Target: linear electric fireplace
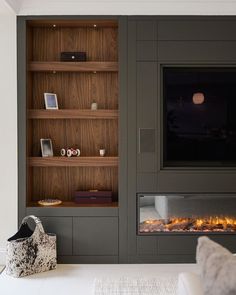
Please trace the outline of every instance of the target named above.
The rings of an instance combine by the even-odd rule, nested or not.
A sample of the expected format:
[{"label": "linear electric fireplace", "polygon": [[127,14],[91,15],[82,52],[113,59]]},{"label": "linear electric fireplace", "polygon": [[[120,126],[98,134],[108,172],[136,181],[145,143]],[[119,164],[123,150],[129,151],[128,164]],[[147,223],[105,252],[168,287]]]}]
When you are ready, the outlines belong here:
[{"label": "linear electric fireplace", "polygon": [[144,234],[175,233],[236,233],[236,195],[228,194],[226,195],[196,194],[138,194],[137,200],[138,218],[138,234]]}]

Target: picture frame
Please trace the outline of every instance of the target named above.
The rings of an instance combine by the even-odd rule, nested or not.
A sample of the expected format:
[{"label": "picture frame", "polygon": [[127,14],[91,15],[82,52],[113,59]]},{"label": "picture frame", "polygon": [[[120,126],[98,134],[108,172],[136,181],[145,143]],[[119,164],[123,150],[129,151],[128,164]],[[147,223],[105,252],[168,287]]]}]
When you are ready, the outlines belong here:
[{"label": "picture frame", "polygon": [[53,150],[52,143],[51,139],[40,139],[41,150],[42,156],[43,157],[53,157]]},{"label": "picture frame", "polygon": [[46,109],[51,110],[57,110],[58,108],[57,94],[53,93],[44,93],[45,107]]}]

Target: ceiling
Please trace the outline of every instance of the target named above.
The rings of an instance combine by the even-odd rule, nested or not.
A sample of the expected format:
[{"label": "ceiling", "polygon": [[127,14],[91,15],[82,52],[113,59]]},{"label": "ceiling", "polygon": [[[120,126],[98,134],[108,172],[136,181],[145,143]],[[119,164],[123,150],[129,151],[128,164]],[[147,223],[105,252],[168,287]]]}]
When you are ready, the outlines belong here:
[{"label": "ceiling", "polygon": [[236,15],[236,0],[5,0],[13,9],[18,15]]}]

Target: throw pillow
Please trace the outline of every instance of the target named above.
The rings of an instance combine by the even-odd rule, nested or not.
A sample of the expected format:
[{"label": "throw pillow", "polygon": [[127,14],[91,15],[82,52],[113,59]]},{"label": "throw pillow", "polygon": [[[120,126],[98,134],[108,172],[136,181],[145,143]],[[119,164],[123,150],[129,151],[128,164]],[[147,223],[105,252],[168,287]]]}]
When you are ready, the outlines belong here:
[{"label": "throw pillow", "polygon": [[201,273],[203,283],[204,295],[236,295],[236,259],[230,251],[213,241],[206,237],[200,237],[198,240],[197,253],[196,257]]}]

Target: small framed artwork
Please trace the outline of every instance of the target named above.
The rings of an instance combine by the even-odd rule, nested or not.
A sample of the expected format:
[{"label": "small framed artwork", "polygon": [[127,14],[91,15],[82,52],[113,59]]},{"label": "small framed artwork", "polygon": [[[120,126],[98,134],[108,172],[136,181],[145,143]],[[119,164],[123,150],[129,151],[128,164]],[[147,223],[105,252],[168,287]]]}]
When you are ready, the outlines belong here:
[{"label": "small framed artwork", "polygon": [[57,95],[53,93],[44,93],[45,106],[47,108],[45,109],[52,110],[58,109],[58,106]]},{"label": "small framed artwork", "polygon": [[53,156],[53,152],[52,143],[51,139],[40,139],[41,150],[42,156],[43,157],[51,157]]}]

